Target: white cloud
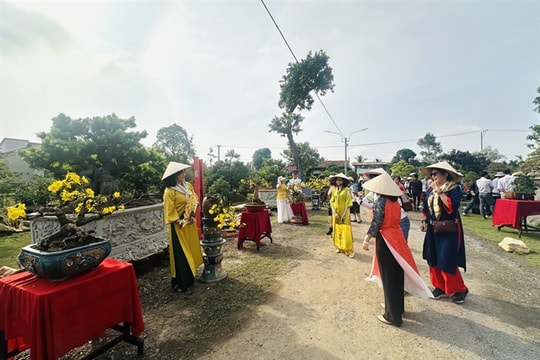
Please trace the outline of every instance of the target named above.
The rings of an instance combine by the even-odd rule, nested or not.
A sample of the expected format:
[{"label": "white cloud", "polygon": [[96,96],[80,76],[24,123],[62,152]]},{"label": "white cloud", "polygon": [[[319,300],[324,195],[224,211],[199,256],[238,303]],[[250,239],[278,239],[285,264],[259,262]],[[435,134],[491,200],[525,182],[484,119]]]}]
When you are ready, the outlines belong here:
[{"label": "white cloud", "polygon": [[[62,112],[73,118],[116,114],[121,117],[135,117],[139,130],[148,130],[147,146],[153,142],[158,129],[176,123],[193,135],[199,157],[205,158],[209,147],[225,146],[241,153],[243,161],[249,161],[256,148],[269,147],[276,158],[286,145],[285,139],[267,131],[270,120],[282,112],[277,106],[280,79],[293,59],[261,3],[249,1],[146,1],[128,2],[118,1],[4,1],[0,26],[0,108],[1,136],[37,140],[35,132],[49,130],[52,118]],[[369,130],[351,135],[349,155],[390,160],[397,150],[408,147],[419,153],[415,140],[430,132],[438,136],[444,150],[480,150],[482,129],[490,129],[483,137],[483,145],[498,149],[509,159],[529,152],[525,145],[526,130],[539,119],[531,109],[540,74],[540,36],[537,19],[540,3],[530,1],[494,2],[437,2],[267,1],[268,6],[298,58],[302,58],[310,51],[325,50],[329,56],[336,83],[335,91],[322,99],[344,135],[365,127]],[[326,159],[342,159],[345,145],[337,135],[323,132],[337,130],[317,99],[312,110],[304,113],[303,131],[297,136],[297,141],[311,143]],[[470,131],[474,133],[445,137]]]}]

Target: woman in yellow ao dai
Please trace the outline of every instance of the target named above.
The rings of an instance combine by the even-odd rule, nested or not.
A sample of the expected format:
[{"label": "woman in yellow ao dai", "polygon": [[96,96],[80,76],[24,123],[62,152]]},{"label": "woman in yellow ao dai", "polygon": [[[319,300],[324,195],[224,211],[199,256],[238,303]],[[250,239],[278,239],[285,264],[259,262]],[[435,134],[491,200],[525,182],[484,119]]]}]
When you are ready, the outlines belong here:
[{"label": "woman in yellow ao dai", "polygon": [[337,253],[343,253],[351,258],[354,257],[353,237],[350,216],[350,208],[352,205],[352,198],[348,187],[349,183],[347,176],[342,173],[332,176],[336,184],[332,192],[330,203],[332,210],[333,222],[332,220],[333,234],[333,241]]}]

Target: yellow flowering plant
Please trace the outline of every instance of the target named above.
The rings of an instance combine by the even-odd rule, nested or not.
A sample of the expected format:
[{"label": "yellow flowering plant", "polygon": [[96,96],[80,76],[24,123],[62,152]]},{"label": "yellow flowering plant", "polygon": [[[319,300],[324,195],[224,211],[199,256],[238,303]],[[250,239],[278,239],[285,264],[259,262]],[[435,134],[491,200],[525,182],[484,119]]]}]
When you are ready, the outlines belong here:
[{"label": "yellow flowering plant", "polygon": [[[82,245],[102,240],[94,237],[90,232],[81,227],[88,223],[102,218],[113,213],[115,210],[123,210],[124,206],[120,202],[121,196],[119,192],[115,192],[109,195],[99,194],[95,194],[90,185],[89,179],[72,172],[68,172],[62,180],[54,180],[46,189],[56,197],[55,203],[39,209],[39,215],[44,216],[56,216],[60,224],[60,231],[48,237],[43,238],[37,246],[39,250],[46,251],[53,247],[54,242],[54,249],[64,249]],[[17,212],[13,212],[14,217]]]},{"label": "yellow flowering plant", "polygon": [[239,216],[237,209],[233,206],[225,206],[222,199],[219,202],[212,205],[208,212],[213,217],[213,221],[217,223],[217,227],[220,229],[226,229],[235,230],[241,227]]},{"label": "yellow flowering plant", "polygon": [[23,231],[23,222],[26,217],[26,205],[23,203],[19,203],[15,205],[7,208],[7,220],[1,217],[0,227],[0,231],[4,232],[18,232]]},{"label": "yellow flowering plant", "polygon": [[254,176],[247,179],[241,179],[240,182],[241,184],[246,185],[250,188],[253,189],[253,197],[251,202],[254,203],[260,203],[262,202],[259,197],[259,189],[262,188],[271,188],[271,187],[270,183],[263,178],[259,176]]}]

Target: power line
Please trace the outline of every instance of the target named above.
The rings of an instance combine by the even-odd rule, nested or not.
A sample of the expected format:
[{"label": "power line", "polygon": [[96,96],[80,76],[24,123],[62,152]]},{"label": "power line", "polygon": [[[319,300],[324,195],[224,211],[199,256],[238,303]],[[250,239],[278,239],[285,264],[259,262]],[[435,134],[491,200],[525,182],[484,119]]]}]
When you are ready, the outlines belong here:
[{"label": "power line", "polygon": [[[266,10],[274,25],[278,31],[290,52],[294,59],[297,64],[299,63],[299,62],[291,47],[273,16],[263,0],[261,0],[261,2]],[[318,94],[315,91],[315,95],[322,106],[324,110],[336,128],[341,135],[343,136],[343,134],[341,130]]]},{"label": "power line", "polygon": [[[441,138],[452,137],[470,134],[479,133],[486,130],[492,131],[513,132],[528,132],[528,130],[523,130],[487,129],[479,130],[452,134],[440,135],[432,135],[437,139]],[[355,144],[349,144],[349,146],[367,146],[382,145],[402,143],[417,141],[421,138],[419,137],[417,138],[405,139],[399,140],[380,142],[367,143]],[[256,149],[265,148],[278,150],[288,148],[285,146],[279,147],[257,146],[248,146],[226,145],[219,145],[222,147],[233,148],[252,149]],[[341,148],[341,145],[329,145],[327,146],[312,146],[316,149]]]}]

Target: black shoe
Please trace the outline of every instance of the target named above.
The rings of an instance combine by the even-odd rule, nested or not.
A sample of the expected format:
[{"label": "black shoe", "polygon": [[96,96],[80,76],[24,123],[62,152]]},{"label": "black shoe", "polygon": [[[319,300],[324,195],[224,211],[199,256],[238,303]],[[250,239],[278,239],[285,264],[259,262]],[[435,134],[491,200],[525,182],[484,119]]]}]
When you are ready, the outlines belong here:
[{"label": "black shoe", "polygon": [[188,288],[184,291],[183,291],[185,295],[192,295],[194,294],[194,290],[190,287]]},{"label": "black shoe", "polygon": [[329,228],[329,229],[326,234],[327,235],[332,235],[332,228]]},{"label": "black shoe", "polygon": [[459,292],[454,294],[451,299],[455,304],[463,304],[464,302],[464,300],[468,293],[469,292],[467,288],[464,292]]},{"label": "black shoe", "polygon": [[433,299],[437,300],[444,297],[448,297],[447,296],[444,291],[438,288],[436,288],[432,291],[433,297]]}]

